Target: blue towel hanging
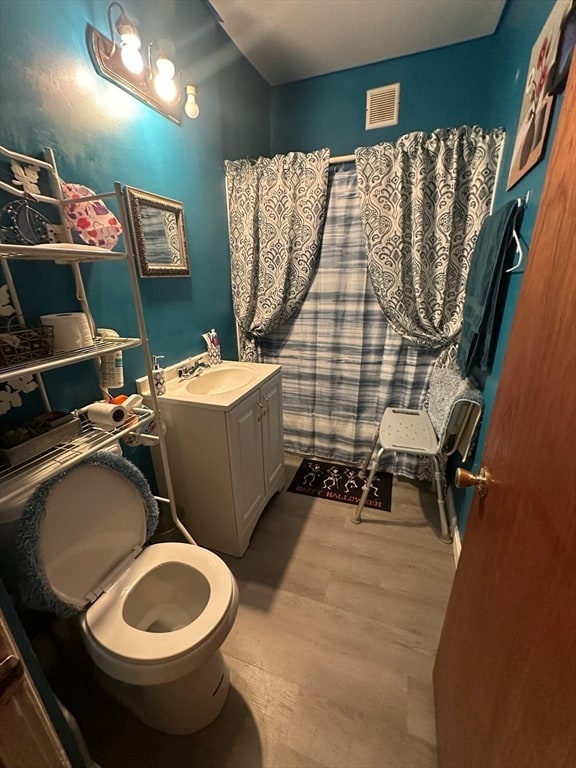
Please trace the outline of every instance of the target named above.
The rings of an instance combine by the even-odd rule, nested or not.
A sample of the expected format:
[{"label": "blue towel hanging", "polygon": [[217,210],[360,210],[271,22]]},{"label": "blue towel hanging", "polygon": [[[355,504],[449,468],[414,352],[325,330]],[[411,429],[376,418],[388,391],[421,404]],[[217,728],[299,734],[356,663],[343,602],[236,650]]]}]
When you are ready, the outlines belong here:
[{"label": "blue towel hanging", "polygon": [[472,257],[466,287],[466,295],[463,313],[463,325],[457,355],[457,362],[464,376],[470,375],[475,366],[482,370],[488,370],[493,344],[496,314],[501,283],[507,255],[511,246],[520,208],[516,199],[507,203],[485,219],[479,233]]}]

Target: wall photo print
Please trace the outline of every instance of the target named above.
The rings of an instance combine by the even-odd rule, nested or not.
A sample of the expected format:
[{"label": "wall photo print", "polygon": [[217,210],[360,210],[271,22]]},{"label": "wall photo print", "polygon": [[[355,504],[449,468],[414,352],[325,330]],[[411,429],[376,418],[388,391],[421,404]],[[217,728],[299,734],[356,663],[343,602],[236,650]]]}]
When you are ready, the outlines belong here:
[{"label": "wall photo print", "polygon": [[572,6],[572,0],[557,0],[532,49],[513,153],[506,189],[513,187],[541,158],[544,153],[549,122],[551,118],[554,95],[550,89],[555,70],[555,64],[562,25]]}]

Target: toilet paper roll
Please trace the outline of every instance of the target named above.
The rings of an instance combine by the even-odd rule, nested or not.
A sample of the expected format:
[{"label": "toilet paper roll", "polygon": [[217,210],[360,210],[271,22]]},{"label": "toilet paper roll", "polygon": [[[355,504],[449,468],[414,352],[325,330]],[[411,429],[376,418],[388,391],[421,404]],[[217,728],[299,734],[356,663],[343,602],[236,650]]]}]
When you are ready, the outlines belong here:
[{"label": "toilet paper roll", "polygon": [[121,405],[116,405],[104,402],[96,402],[87,407],[86,413],[90,421],[96,425],[106,428],[111,428],[120,426],[125,422],[128,415],[126,409]]},{"label": "toilet paper roll", "polygon": [[57,313],[53,314],[44,315],[40,317],[41,323],[46,326],[52,326],[54,330],[54,352],[70,351],[81,348],[93,345],[93,340],[88,319],[84,313]]}]

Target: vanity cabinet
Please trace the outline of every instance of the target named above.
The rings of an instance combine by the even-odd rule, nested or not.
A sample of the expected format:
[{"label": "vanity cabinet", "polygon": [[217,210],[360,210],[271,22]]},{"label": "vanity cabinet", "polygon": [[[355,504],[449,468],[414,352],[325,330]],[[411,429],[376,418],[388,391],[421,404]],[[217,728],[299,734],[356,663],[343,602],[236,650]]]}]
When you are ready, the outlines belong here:
[{"label": "vanity cabinet", "polygon": [[[282,386],[280,366],[253,364],[265,374],[258,376],[250,389],[228,407],[220,407],[210,403],[188,402],[161,397],[161,407],[166,429],[166,439],[175,497],[183,523],[200,546],[237,556],[244,554],[259,518],[267,503],[284,485],[284,464],[282,418]],[[161,467],[156,466],[157,458],[155,454],[155,467],[161,483]]]}]

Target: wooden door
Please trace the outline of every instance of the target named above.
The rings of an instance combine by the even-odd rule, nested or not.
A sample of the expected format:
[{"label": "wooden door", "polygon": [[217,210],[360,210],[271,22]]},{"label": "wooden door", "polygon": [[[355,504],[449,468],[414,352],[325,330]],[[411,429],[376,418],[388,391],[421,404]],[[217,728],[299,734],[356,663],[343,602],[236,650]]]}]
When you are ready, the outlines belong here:
[{"label": "wooden door", "polygon": [[573,768],[576,763],[576,412],[576,66],[572,67],[539,210],[516,314],[482,461],[494,476],[487,496],[474,502],[447,611],[434,671],[439,762],[442,768]]},{"label": "wooden door", "polygon": [[70,768],[71,764],[53,727],[26,666],[20,655],[18,648],[0,609],[0,767],[5,768]]}]

